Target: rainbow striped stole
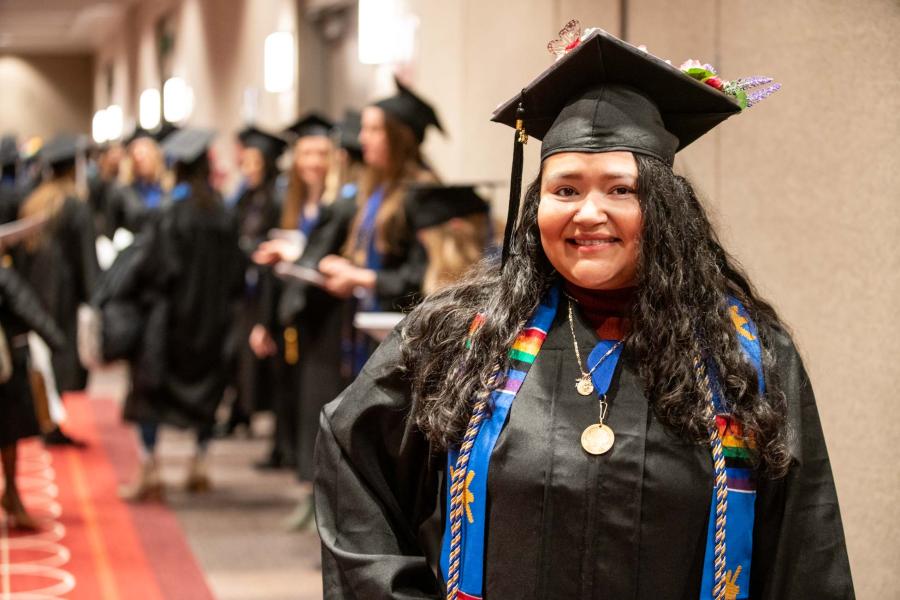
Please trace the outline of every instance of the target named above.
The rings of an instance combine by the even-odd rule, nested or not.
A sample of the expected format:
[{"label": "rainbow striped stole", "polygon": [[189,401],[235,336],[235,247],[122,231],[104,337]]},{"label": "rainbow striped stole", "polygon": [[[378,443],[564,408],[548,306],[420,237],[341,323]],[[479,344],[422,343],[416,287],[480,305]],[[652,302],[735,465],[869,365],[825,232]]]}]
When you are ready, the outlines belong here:
[{"label": "rainbow striped stole", "polygon": [[[510,363],[502,386],[491,393],[489,407],[474,411],[467,435],[460,447],[448,452],[448,483],[447,514],[443,538],[440,564],[449,593],[456,600],[478,600],[482,593],[488,471],[492,452],[504,424],[513,401],[537,356],[556,315],[560,292],[557,286],[550,290],[524,328],[518,335],[508,353]],[[454,469],[459,469],[464,477],[458,483],[462,490],[453,487]],[[483,322],[483,316],[478,315],[470,328],[470,336]],[[471,435],[473,422],[478,431]],[[455,507],[453,490],[458,492]]]},{"label": "rainbow striped stole", "polygon": [[[741,600],[749,598],[756,491],[755,470],[752,463],[754,444],[752,439],[744,435],[742,425],[729,413],[715,368],[714,361],[708,360],[715,416],[711,440],[717,481],[724,474],[725,485],[720,498],[718,486],[714,491],[711,503],[700,600]],[[757,374],[759,395],[765,394],[765,381],[762,366],[762,350],[757,328],[738,299],[729,298],[729,314],[745,357],[753,366]],[[724,457],[724,461],[715,460],[717,451]]]}]

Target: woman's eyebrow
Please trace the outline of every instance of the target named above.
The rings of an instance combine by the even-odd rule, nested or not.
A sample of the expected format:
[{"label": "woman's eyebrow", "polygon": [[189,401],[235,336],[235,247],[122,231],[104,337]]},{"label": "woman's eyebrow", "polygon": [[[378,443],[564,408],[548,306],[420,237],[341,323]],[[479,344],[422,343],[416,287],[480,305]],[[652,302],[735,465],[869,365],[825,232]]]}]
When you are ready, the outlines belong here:
[{"label": "woman's eyebrow", "polygon": [[606,180],[617,179],[622,179],[635,180],[636,178],[635,174],[627,172],[621,171],[614,171],[610,172],[607,172],[601,175],[601,178]]},{"label": "woman's eyebrow", "polygon": [[[585,177],[585,172],[578,170],[572,170],[568,171],[551,171],[545,178],[549,180],[582,179]],[[606,180],[620,179],[635,180],[636,176],[632,173],[621,171],[612,171],[603,173],[600,176],[601,179]]]},{"label": "woman's eyebrow", "polygon": [[552,171],[545,177],[549,180],[570,179],[582,179],[584,175],[581,171],[575,170],[568,171]]}]

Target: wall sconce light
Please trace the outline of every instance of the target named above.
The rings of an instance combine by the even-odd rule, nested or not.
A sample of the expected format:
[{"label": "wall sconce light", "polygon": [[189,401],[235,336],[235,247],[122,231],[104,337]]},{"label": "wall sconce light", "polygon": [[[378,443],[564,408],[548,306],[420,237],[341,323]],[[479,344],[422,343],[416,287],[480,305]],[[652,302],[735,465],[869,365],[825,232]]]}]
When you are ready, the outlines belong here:
[{"label": "wall sconce light", "polygon": [[286,92],[294,88],[296,57],[293,33],[287,32],[276,32],[267,36],[264,43],[264,84],[266,91],[274,93]]},{"label": "wall sconce light", "polygon": [[109,141],[120,139],[123,131],[123,112],[121,106],[117,105],[110,105],[105,110],[106,138]]},{"label": "wall sconce light", "polygon": [[159,126],[161,117],[161,103],[159,90],[154,88],[149,88],[141,92],[139,99],[139,123],[142,128],[146,130],[152,130]]},{"label": "wall sconce light", "polygon": [[358,56],[361,63],[376,65],[409,62],[413,56],[418,19],[403,8],[398,0],[359,0]]},{"label": "wall sconce light", "polygon": [[186,120],[190,115],[193,109],[193,90],[181,77],[174,77],[165,81],[163,88],[163,115],[166,121],[172,123],[180,123]]},{"label": "wall sconce light", "polygon": [[101,144],[107,141],[106,114],[106,109],[100,109],[94,113],[92,120],[92,137],[95,143]]}]

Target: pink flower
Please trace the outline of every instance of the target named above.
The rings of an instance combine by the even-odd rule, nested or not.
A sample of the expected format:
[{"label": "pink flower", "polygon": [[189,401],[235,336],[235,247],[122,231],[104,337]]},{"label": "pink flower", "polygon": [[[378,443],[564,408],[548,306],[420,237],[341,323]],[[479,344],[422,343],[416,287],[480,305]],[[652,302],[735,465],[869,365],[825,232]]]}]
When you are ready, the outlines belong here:
[{"label": "pink flower", "polygon": [[718,90],[722,90],[724,83],[719,77],[711,77],[703,81],[708,85]]},{"label": "pink flower", "polygon": [[704,66],[699,60],[693,59],[689,59],[681,63],[680,70],[685,71],[692,68],[704,68]]}]

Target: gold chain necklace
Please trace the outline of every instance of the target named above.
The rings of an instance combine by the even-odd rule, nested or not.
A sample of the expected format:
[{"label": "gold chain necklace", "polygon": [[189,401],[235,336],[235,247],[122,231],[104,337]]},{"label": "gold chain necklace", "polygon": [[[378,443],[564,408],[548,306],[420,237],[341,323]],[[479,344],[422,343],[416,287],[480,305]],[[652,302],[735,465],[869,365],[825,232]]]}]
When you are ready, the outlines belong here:
[{"label": "gold chain necklace", "polygon": [[581,376],[576,379],[576,391],[581,395],[588,396],[594,392],[594,386],[591,377],[592,373],[623,343],[622,339],[618,342],[605,353],[590,371],[585,371],[582,367],[582,360],[574,328],[573,312],[571,298],[568,301],[568,319],[576,356]]},{"label": "gold chain necklace", "polygon": [[[615,435],[612,429],[604,423],[608,410],[608,406],[605,393],[599,395],[599,415],[598,422],[590,425],[581,434],[581,444],[584,450],[593,455],[600,455],[605,453],[614,445]],[[574,322],[571,298],[568,298],[568,318],[576,356],[581,376],[576,379],[576,390],[580,395],[587,396],[594,392],[594,386],[590,375],[622,344],[623,340],[619,341],[609,349],[589,371],[584,371],[574,328]]]}]

